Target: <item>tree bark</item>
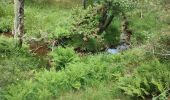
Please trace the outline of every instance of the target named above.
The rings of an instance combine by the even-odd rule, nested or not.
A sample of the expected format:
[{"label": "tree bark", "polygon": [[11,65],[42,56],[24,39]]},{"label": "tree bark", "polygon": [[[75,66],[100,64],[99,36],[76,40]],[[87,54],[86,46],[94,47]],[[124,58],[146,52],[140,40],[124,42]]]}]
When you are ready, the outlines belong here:
[{"label": "tree bark", "polygon": [[14,30],[13,31],[14,37],[16,40],[16,47],[17,47],[21,48],[22,46],[23,41],[24,29],[24,0],[14,0],[14,11],[15,15],[14,22]]},{"label": "tree bark", "polygon": [[104,32],[108,27],[111,23],[114,17],[114,13],[109,14],[111,15],[107,14],[109,13],[109,10],[115,11],[114,10],[112,7],[112,2],[105,2],[107,3],[103,4],[103,6],[101,10],[102,14],[100,15],[102,16],[100,20],[99,28],[98,33],[100,34]]},{"label": "tree bark", "polygon": [[87,5],[87,0],[83,0],[83,8],[86,9]]}]

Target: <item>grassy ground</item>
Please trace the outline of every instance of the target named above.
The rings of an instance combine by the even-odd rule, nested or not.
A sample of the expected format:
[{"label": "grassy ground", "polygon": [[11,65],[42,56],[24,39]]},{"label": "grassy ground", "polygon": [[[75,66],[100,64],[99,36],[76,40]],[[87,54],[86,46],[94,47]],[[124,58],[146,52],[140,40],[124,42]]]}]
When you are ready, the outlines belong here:
[{"label": "grassy ground", "polygon": [[[53,1],[51,0],[52,3],[48,2],[47,3],[39,1],[34,1],[26,1],[25,4],[25,31],[28,36],[32,35],[30,36],[36,37],[34,36],[40,37],[41,34],[46,33],[50,34],[50,37],[53,34],[57,36],[60,34],[68,33],[70,24],[71,24],[71,15],[74,3],[74,7],[80,5],[80,2],[75,0],[74,2],[68,1]],[[1,26],[0,30],[5,32],[6,31],[12,31],[13,9],[13,5],[10,1],[8,2],[1,0],[1,4],[0,2],[3,11],[1,15],[2,23],[1,21]]]}]

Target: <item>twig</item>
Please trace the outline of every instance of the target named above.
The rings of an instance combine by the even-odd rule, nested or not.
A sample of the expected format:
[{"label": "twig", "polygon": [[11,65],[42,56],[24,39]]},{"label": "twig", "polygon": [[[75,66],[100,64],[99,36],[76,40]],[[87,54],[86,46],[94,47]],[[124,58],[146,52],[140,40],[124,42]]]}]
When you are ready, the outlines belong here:
[{"label": "twig", "polygon": [[158,53],[153,53],[155,54],[165,56],[170,56],[170,54],[166,54]]},{"label": "twig", "polygon": [[38,49],[43,48],[44,45],[37,48],[32,50],[33,53],[35,53]]}]

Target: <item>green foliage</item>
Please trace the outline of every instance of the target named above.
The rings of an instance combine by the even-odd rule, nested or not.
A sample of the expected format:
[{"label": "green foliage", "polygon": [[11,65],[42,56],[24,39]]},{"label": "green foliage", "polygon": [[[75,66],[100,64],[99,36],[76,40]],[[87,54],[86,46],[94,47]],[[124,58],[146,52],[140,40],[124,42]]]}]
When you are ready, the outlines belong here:
[{"label": "green foliage", "polygon": [[6,1],[0,0],[0,33],[3,32],[8,32],[12,30],[12,21],[13,23],[12,19],[13,21],[13,16],[12,7],[10,3],[10,1]]},{"label": "green foliage", "polygon": [[159,95],[155,97],[154,96],[152,100],[168,100],[169,94],[169,90],[167,90],[163,92]]},{"label": "green foliage", "polygon": [[69,9],[56,8],[56,6],[50,6],[50,8],[47,4],[44,9],[44,5],[43,8],[38,6],[32,7],[26,5],[25,10],[26,8],[25,17],[26,15],[25,22],[25,27],[26,33],[29,37],[29,35],[36,37],[40,37],[43,33],[46,33],[47,37],[51,39],[60,38],[58,37],[69,35],[70,32],[69,31],[71,23],[70,13],[67,13],[72,11]]},{"label": "green foliage", "polygon": [[135,16],[134,14],[131,20],[130,18],[130,28],[131,28],[133,32],[132,37],[132,43],[135,44],[141,44],[145,43],[155,35],[153,34],[157,34],[156,29],[157,31],[158,27],[160,27],[157,20],[156,21],[156,16],[155,14],[145,13],[144,17],[143,18],[139,18],[141,17],[135,14]]},{"label": "green foliage", "polygon": [[13,5],[11,0],[0,0],[0,12],[1,10],[0,14],[1,12],[0,17],[11,16],[13,15],[13,6],[11,5]]},{"label": "green foliage", "polygon": [[12,83],[16,83],[21,80],[23,79],[27,79],[28,78],[32,75],[29,71],[33,69],[36,69],[37,67],[41,67],[42,62],[39,58],[35,57],[32,56],[34,55],[31,55],[28,49],[24,44],[23,47],[23,48],[19,50],[14,47],[15,46],[14,44],[15,42],[13,38],[9,38],[2,36],[0,36],[0,88],[3,87],[7,86]]},{"label": "green foliage", "polygon": [[4,13],[4,11],[0,6],[0,17],[2,17]]},{"label": "green foliage", "polygon": [[76,35],[72,35],[74,36],[72,37],[77,39],[73,39],[71,45],[72,45],[76,48],[78,48],[82,51],[93,51],[91,52],[99,51],[103,50],[106,46],[106,44],[104,42],[104,37],[106,33],[105,32],[102,34],[98,34],[98,30],[99,30],[98,26],[100,22],[99,20],[101,16],[98,12],[99,9],[101,9],[100,6],[95,6],[97,7],[89,7],[85,10],[81,9],[76,9],[74,14],[74,20],[73,24],[72,33]]},{"label": "green foliage", "polygon": [[63,69],[71,63],[73,63],[79,60],[78,56],[75,52],[73,48],[68,48],[58,47],[53,50],[55,51],[52,51],[49,55],[51,56],[52,62],[54,63],[53,66],[57,69],[55,70],[59,70]]},{"label": "green foliage", "polygon": [[[50,99],[50,97],[49,97],[51,94],[48,90],[44,89],[36,89],[35,87],[39,85],[37,84],[33,84],[32,81],[25,81],[27,82],[22,83],[19,85],[14,87],[14,85],[12,85],[10,86],[11,90],[8,91],[13,95],[7,95],[4,97],[8,100],[12,100],[10,99],[15,100],[23,100],[21,99],[27,100],[31,100],[29,99],[36,100],[46,100],[47,98]],[[18,95],[15,95],[17,92],[21,94]],[[25,88],[23,90],[23,83]],[[40,93],[43,95],[38,95]]]},{"label": "green foliage", "polygon": [[[0,36],[0,58],[8,55],[10,55],[14,52],[12,52],[14,48],[14,40],[9,38],[3,37],[5,36]],[[7,40],[8,38],[8,42]]]},{"label": "green foliage", "polygon": [[[40,37],[43,33],[47,33],[48,34],[48,38],[53,38],[51,39],[57,38],[61,36],[64,36],[69,35],[70,32],[69,32],[71,24],[71,16],[70,18],[71,12],[71,8],[72,6],[67,9],[58,6],[62,4],[56,1],[50,0],[32,0],[34,2],[31,2],[31,0],[27,0],[25,2],[25,32],[27,36],[34,37]],[[3,32],[12,31],[13,19],[13,14],[14,14],[13,10],[13,6],[12,1],[1,0],[0,3],[0,25],[0,32]],[[50,3],[45,3],[47,2],[52,2]],[[66,0],[65,2],[67,2]],[[55,2],[57,3],[54,3]],[[52,5],[53,4],[55,5]],[[56,5],[57,4],[59,5]]]},{"label": "green foliage", "polygon": [[112,9],[116,11],[115,12],[121,13],[119,12],[125,12],[130,10],[134,8],[135,5],[132,3],[135,3],[130,0],[120,0],[122,1],[118,0],[88,0],[88,3],[92,5],[98,4],[102,4],[110,2],[110,5],[114,7],[116,9]]},{"label": "green foliage", "polygon": [[[9,86],[8,91],[9,95],[8,93],[5,97],[8,99],[24,99],[28,100],[31,98],[34,100],[40,100],[42,99],[38,97],[49,98],[57,98],[62,92],[67,91],[71,89],[76,90],[78,90],[83,87],[90,84],[97,85],[98,81],[97,80],[102,78],[105,73],[105,72],[102,68],[95,66],[91,66],[87,64],[83,63],[79,62],[81,63],[77,63],[69,65],[65,70],[57,72],[55,71],[42,71],[37,73],[34,80],[27,80],[22,83],[21,83],[16,86],[17,85],[13,85]],[[20,95],[16,95],[16,93],[18,94]],[[97,75],[95,74],[98,73]],[[106,66],[105,67],[106,69]],[[102,73],[99,73],[100,72]]]},{"label": "green foliage", "polygon": [[[163,51],[165,50],[166,53],[167,50],[167,53],[170,48],[169,46],[170,44],[169,45],[170,41],[170,33],[167,33],[163,34],[158,37],[155,38],[157,39],[156,42],[158,45],[154,46],[157,47],[155,48],[161,51]],[[164,50],[163,50],[163,49],[164,49]]]},{"label": "green foliage", "polygon": [[[132,7],[131,2],[127,0],[119,1],[121,0],[104,0],[100,2],[93,5],[94,6],[89,6],[86,10],[82,9],[76,9],[73,15],[74,20],[72,30],[71,32],[74,34],[73,38],[76,38],[76,40],[73,39],[72,44],[70,44],[77,48],[81,51],[88,51],[93,52],[100,51],[104,50],[104,49],[112,46],[118,44],[118,41],[119,37],[118,38],[119,30],[119,26],[116,25],[120,23],[117,23],[115,20],[116,18],[113,20],[115,21],[114,25],[107,30],[108,26],[106,25],[110,25],[111,22],[114,17],[118,16],[126,11]],[[115,41],[113,40],[116,39]]]},{"label": "green foliage", "polygon": [[31,5],[37,6],[41,6],[41,7],[49,5],[52,6],[57,6],[58,8],[62,8],[69,9],[75,6],[76,5],[80,5],[81,4],[81,0],[26,0],[25,3]]},{"label": "green foliage", "polygon": [[113,19],[113,21],[106,31],[107,34],[104,35],[104,41],[106,45],[111,46],[116,46],[119,44],[120,36],[120,32],[121,34],[120,29],[121,26],[120,23],[121,25],[120,18],[116,17]]},{"label": "green foliage", "polygon": [[97,87],[87,87],[83,90],[77,91],[70,91],[67,93],[61,96],[59,96],[61,97],[57,99],[59,100],[113,100],[113,95],[109,92],[111,91],[107,91],[111,88],[109,88],[110,85],[106,83],[102,83]]},{"label": "green foliage", "polygon": [[[115,78],[123,73],[126,67],[130,68],[130,65],[132,69],[133,68],[137,66],[137,64],[131,65],[128,64],[135,63],[136,63],[140,61],[143,62],[147,57],[140,58],[138,57],[143,55],[143,53],[136,50],[136,52],[128,52],[130,53],[124,55],[120,54],[114,56],[106,54],[91,55],[80,58],[78,59],[81,59],[77,62],[74,62],[67,64],[64,70],[61,70],[56,72],[55,70],[47,71],[48,70],[37,72],[35,75],[34,79],[23,81],[23,83],[19,83],[16,85],[9,86],[8,91],[9,94],[6,95],[6,97],[12,99],[16,98],[20,98],[24,99],[31,98],[38,100],[41,99],[38,97],[43,96],[43,98],[50,98],[52,97],[57,99],[59,97],[64,93],[71,90],[72,91],[77,91],[85,89],[88,87],[98,87],[101,83],[106,82],[106,83],[110,81],[111,80],[116,80]],[[69,54],[74,55],[73,53],[68,53],[73,50],[69,48],[66,49],[62,48],[58,48],[56,52],[52,54],[54,55],[58,54],[57,55],[63,59],[66,55],[64,54],[71,55]],[[17,94],[22,94],[20,95],[16,95],[16,94],[15,90],[17,90]],[[46,93],[48,94],[44,94],[44,91],[48,92]],[[56,57],[58,60],[57,56]],[[23,92],[26,91],[28,92]]]},{"label": "green foliage", "polygon": [[[141,49],[135,49],[130,51],[124,52],[124,54],[111,55],[105,54],[90,55],[79,58],[79,61],[67,64],[64,70],[57,71],[53,69],[49,71],[45,70],[38,72],[35,74],[33,79],[23,81],[14,85],[9,86],[5,97],[11,99],[24,99],[28,100],[31,98],[36,100],[40,100],[43,98],[53,98],[58,99],[62,95],[71,91],[76,92],[83,91],[89,87],[95,87],[98,89],[101,84],[105,84],[108,82],[114,86],[114,88],[108,88],[108,91],[112,90],[113,95],[115,96],[121,93],[117,91],[123,90],[125,94],[134,97],[143,97],[152,95],[155,96],[161,93],[169,87],[169,82],[168,78],[169,76],[169,72],[168,65],[162,64],[157,60],[153,60],[153,55],[148,55],[144,50],[140,48]],[[65,49],[60,47],[55,49],[52,55],[55,55],[55,59],[67,57],[68,54],[71,59],[75,55],[73,49],[67,48]],[[105,91],[101,92],[102,93]]]},{"label": "green foliage", "polygon": [[169,47],[170,43],[169,45],[170,41],[170,34],[168,33],[163,33],[165,34],[160,34],[155,36],[154,39],[150,40],[148,44],[147,45],[147,49],[149,52],[149,53],[153,54],[158,58],[159,58],[161,62],[169,62],[170,58],[169,54],[170,46]]},{"label": "green foliage", "polygon": [[8,16],[5,18],[0,18],[1,22],[0,23],[0,32],[10,32],[12,28],[12,16]]},{"label": "green foliage", "polygon": [[167,89],[169,89],[170,83],[169,79],[170,75],[169,73],[170,71],[168,68],[168,65],[161,64],[159,61],[155,60],[152,60],[154,61],[144,64],[143,64],[136,69],[134,74],[130,76],[126,76],[119,79],[119,88],[126,94],[132,97],[136,97],[134,98],[140,97],[144,99],[145,97],[150,96],[155,96],[163,92]]},{"label": "green foliage", "polygon": [[97,29],[99,22],[100,14],[99,16],[97,11],[99,8],[99,6],[98,6],[94,8],[92,7],[88,7],[88,9],[84,10],[79,8],[75,9],[74,14],[73,12],[74,19],[72,31],[73,34],[76,34],[72,37],[75,38],[77,38],[72,40],[72,45],[76,47],[76,48],[80,48],[83,51],[99,51],[103,45],[103,39],[102,41],[103,36],[102,35],[98,35],[97,33],[98,29]]}]

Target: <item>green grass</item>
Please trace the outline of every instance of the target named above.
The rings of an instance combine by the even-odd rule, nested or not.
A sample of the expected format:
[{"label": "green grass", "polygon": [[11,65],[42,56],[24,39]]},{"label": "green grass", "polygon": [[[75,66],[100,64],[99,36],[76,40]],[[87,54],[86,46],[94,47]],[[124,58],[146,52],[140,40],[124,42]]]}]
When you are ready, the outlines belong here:
[{"label": "green grass", "polygon": [[29,35],[34,36],[39,36],[44,33],[48,34],[49,36],[49,37],[53,38],[58,37],[58,35],[64,34],[68,34],[70,27],[71,23],[69,19],[70,19],[71,11],[71,9],[63,9],[56,6],[47,7],[43,8],[41,7],[37,7],[27,6],[26,8],[25,21],[26,33],[29,37]]},{"label": "green grass", "polygon": [[[60,99],[77,99],[86,100],[90,99],[95,100],[100,99],[98,100],[103,100],[107,98],[108,100],[112,100],[112,98],[117,98],[125,92],[125,96],[122,97],[125,98],[129,96],[137,98],[138,97],[142,97],[146,95],[142,93],[145,90],[141,90],[141,88],[137,86],[142,83],[143,72],[146,73],[143,78],[149,79],[146,84],[151,89],[155,89],[152,93],[156,95],[155,92],[159,94],[168,88],[169,81],[166,77],[169,70],[167,70],[168,66],[163,64],[159,62],[157,58],[154,58],[154,55],[149,55],[144,50],[145,48],[134,49],[123,54],[112,55],[103,53],[105,54],[90,55],[83,57],[81,57],[79,62],[74,62],[67,65],[66,68],[57,72],[54,70],[49,71],[45,70],[39,72],[35,72],[34,76],[30,79],[25,80],[12,85],[8,86],[7,90],[9,94],[6,94],[6,98],[14,100],[17,99],[24,99],[28,100],[31,98],[34,100],[42,100],[42,98],[46,98],[53,99],[51,98]],[[158,79],[153,81],[158,83],[149,83],[152,78],[152,75],[155,80],[158,74],[160,79],[164,79],[162,81]],[[152,84],[156,86],[161,86],[161,90],[156,88],[152,87]],[[142,88],[151,93],[148,89],[144,87]],[[93,95],[88,96],[88,94],[94,92]],[[161,72],[166,72],[165,75]],[[168,85],[165,88],[164,85]],[[140,92],[135,92],[134,90],[138,91]],[[20,93],[17,96],[16,93]],[[122,89],[124,92],[121,92]],[[102,96],[106,95],[106,97]],[[160,82],[166,82],[165,83]],[[147,94],[150,95],[152,94]]]},{"label": "green grass", "polygon": [[[41,37],[42,34],[48,34],[49,39],[50,38],[54,38],[57,37],[61,35],[69,34],[69,30],[72,22],[71,21],[72,17],[71,19],[72,8],[73,6],[72,4],[68,5],[71,1],[66,2],[68,1],[57,2],[51,0],[52,3],[53,1],[53,4],[49,3],[50,2],[44,3],[39,2],[41,1],[36,1],[32,2],[26,1],[25,6],[25,32],[28,37]],[[4,32],[8,31],[12,31],[13,19],[13,6],[10,2],[10,5],[9,2],[2,2],[3,0],[0,3],[2,5],[0,9],[0,13],[2,13],[0,17],[3,20],[0,22],[1,28],[0,26],[0,31]],[[78,6],[80,2],[76,1],[75,1],[77,4]],[[64,2],[67,5],[63,5]]]}]

